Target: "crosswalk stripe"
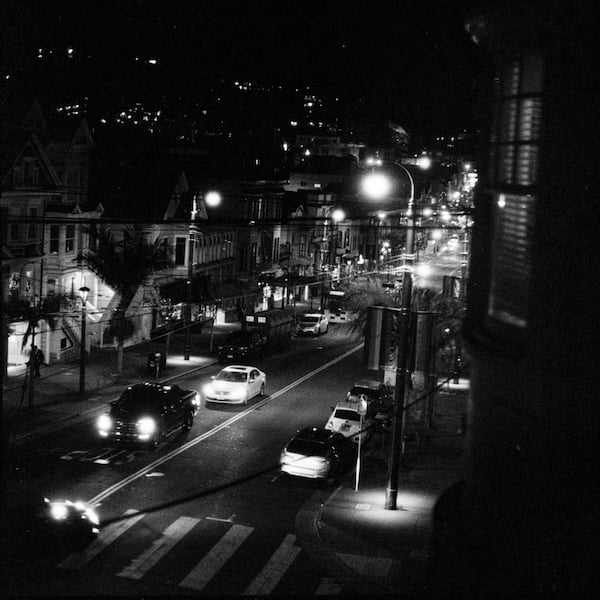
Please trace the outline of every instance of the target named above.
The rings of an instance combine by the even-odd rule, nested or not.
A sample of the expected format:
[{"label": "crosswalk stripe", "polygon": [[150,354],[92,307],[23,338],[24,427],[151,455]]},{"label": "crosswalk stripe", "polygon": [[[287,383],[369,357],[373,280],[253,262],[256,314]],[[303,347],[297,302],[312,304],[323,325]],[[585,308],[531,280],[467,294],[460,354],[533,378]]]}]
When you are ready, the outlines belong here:
[{"label": "crosswalk stripe", "polygon": [[342,584],[331,578],[323,578],[323,579],[315,592],[315,595],[335,595],[340,594],[343,588]]},{"label": "crosswalk stripe", "polygon": [[301,548],[294,546],[296,536],[288,533],[282,543],[272,556],[267,564],[257,576],[244,591],[244,595],[266,595],[272,593],[281,578],[300,552]]},{"label": "crosswalk stripe", "polygon": [[137,558],[132,561],[129,566],[118,573],[118,576],[134,579],[140,579],[184,537],[200,520],[189,517],[180,517],[165,530],[159,539],[155,540],[150,547]]},{"label": "crosswalk stripe", "polygon": [[109,545],[139,521],[145,514],[137,514],[137,511],[129,509],[123,516],[134,515],[129,518],[111,524],[106,527],[101,529],[97,538],[83,551],[70,554],[62,562],[58,564],[58,568],[78,570],[85,564],[91,560]]},{"label": "crosswalk stripe", "polygon": [[393,564],[393,559],[388,557],[379,557],[364,555],[358,555],[343,553],[337,553],[337,556],[343,560],[348,566],[358,573],[364,575],[369,575],[379,577],[387,577]]},{"label": "crosswalk stripe", "polygon": [[209,581],[213,578],[226,562],[237,550],[254,529],[245,525],[234,524],[208,553],[180,583],[180,586],[193,589],[199,591],[203,589]]}]

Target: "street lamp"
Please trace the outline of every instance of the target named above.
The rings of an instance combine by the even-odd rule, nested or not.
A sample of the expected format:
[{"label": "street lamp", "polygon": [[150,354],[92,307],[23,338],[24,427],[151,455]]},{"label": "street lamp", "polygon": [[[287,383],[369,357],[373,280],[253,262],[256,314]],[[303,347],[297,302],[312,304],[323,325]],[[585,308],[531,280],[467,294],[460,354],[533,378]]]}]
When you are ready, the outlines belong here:
[{"label": "street lamp", "polygon": [[190,211],[188,255],[188,275],[186,283],[186,308],[185,317],[186,325],[185,330],[184,353],[184,360],[190,360],[191,342],[191,318],[192,286],[194,255],[196,251],[195,237],[196,231],[196,227],[195,223],[198,210],[198,204],[203,201],[205,205],[212,208],[218,206],[221,201],[221,196],[219,192],[212,190],[204,194],[194,195],[192,199]]},{"label": "street lamp", "polygon": [[83,398],[85,391],[85,371],[86,349],[86,306],[89,288],[84,286],[79,289],[79,293],[82,304],[81,309],[81,332],[80,355],[80,367],[79,390],[79,396]]},{"label": "street lamp", "polygon": [[331,218],[333,222],[332,235],[332,240],[329,264],[335,267],[336,263],[336,255],[338,244],[338,224],[345,219],[346,216],[344,211],[340,208],[335,208],[331,213]]},{"label": "street lamp", "polygon": [[[386,492],[385,509],[392,510],[397,510],[398,475],[402,440],[402,433],[406,395],[406,390],[409,378],[409,342],[410,312],[412,289],[412,268],[414,260],[414,207],[415,185],[413,177],[406,167],[399,163],[394,163],[402,168],[408,177],[410,184],[410,192],[406,216],[407,222],[406,251],[404,255],[403,276],[401,304],[399,311],[399,329],[397,339],[397,360],[394,395],[394,408],[392,428],[392,446],[388,466],[388,481]],[[390,179],[384,174],[379,172],[372,172],[365,176],[362,182],[362,191],[374,199],[382,199],[391,192],[392,186]]]}]

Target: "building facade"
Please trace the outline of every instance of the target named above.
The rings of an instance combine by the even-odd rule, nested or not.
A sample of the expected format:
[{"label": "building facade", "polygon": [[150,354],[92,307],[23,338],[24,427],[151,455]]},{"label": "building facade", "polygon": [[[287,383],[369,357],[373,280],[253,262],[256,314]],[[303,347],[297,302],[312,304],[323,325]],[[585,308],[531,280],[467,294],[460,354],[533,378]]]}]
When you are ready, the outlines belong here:
[{"label": "building facade", "polygon": [[595,60],[598,36],[595,4],[562,2],[487,2],[467,26],[487,54],[490,122],[484,123],[485,139],[477,190],[467,317],[463,328],[472,378],[468,418],[468,470],[461,503],[452,506],[452,492],[437,507],[439,541],[451,530],[455,544],[438,555],[441,588],[446,594],[462,592],[465,597],[498,596],[524,597],[550,594],[584,596],[600,589],[599,449],[600,423],[598,408],[596,342],[600,318],[594,290],[598,289],[597,246],[599,207],[597,88],[600,81]]}]

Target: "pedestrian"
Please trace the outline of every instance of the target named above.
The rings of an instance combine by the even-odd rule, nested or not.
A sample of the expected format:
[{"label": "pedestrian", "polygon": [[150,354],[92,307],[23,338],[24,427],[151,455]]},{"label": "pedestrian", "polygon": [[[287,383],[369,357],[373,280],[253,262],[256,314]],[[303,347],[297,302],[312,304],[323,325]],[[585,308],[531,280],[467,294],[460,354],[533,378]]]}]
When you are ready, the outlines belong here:
[{"label": "pedestrian", "polygon": [[44,355],[43,351],[39,348],[35,350],[33,363],[34,369],[34,378],[36,379],[41,377],[40,370],[41,365],[44,363]]},{"label": "pedestrian", "polygon": [[459,380],[462,362],[461,356],[458,353],[455,358],[454,364],[453,379],[453,383],[458,385],[459,381]]}]

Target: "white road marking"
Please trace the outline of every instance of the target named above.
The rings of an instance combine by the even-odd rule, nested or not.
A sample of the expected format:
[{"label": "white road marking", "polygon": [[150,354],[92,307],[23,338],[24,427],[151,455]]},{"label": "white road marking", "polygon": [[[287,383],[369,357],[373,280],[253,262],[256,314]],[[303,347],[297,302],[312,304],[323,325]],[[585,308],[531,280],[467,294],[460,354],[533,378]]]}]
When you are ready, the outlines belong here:
[{"label": "white road marking", "polygon": [[346,564],[359,574],[374,576],[379,578],[388,576],[391,567],[394,559],[386,557],[377,557],[365,555],[359,555],[343,553],[337,553],[338,557],[342,559]]},{"label": "white road marking", "polygon": [[181,586],[199,591],[203,589],[237,550],[253,530],[253,528],[241,525],[233,525],[209,552],[179,584]]},{"label": "white road marking", "polygon": [[243,595],[266,595],[271,594],[282,577],[301,551],[300,547],[294,545],[297,536],[288,533],[280,546],[272,556],[267,564],[244,591]]},{"label": "white road marking", "polygon": [[340,594],[343,588],[342,584],[331,578],[324,578],[315,592],[315,595],[335,595]]},{"label": "white road marking", "polygon": [[108,488],[88,501],[88,504],[96,505],[129,484],[145,475],[153,470],[157,467],[163,464],[197,444],[215,435],[222,430],[228,428],[235,422],[243,418],[252,412],[261,408],[269,402],[275,399],[319,373],[336,364],[357,351],[363,347],[362,343],[357,346],[347,351],[334,359],[310,372],[283,388],[254,405],[230,418],[219,425],[168,453],[150,464],[113,485]]},{"label": "white road marking", "polygon": [[155,540],[150,547],[138,557],[131,562],[130,565],[117,574],[119,576],[134,579],[140,579],[182,539],[200,520],[189,517],[180,517],[165,530],[159,539]]},{"label": "white road marking", "polygon": [[134,515],[127,519],[113,523],[101,529],[97,538],[82,552],[73,553],[66,557],[62,562],[58,564],[58,568],[69,569],[79,569],[91,560],[141,519],[144,517],[144,514],[139,514],[134,510],[128,510],[124,515]]}]

